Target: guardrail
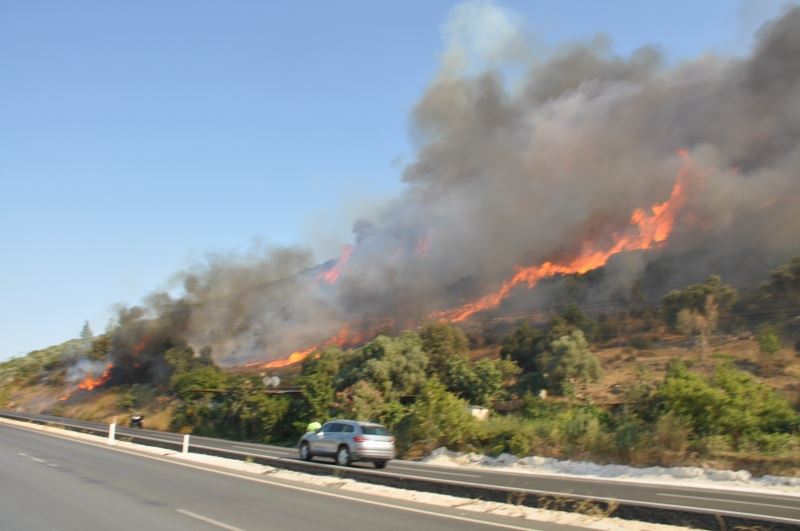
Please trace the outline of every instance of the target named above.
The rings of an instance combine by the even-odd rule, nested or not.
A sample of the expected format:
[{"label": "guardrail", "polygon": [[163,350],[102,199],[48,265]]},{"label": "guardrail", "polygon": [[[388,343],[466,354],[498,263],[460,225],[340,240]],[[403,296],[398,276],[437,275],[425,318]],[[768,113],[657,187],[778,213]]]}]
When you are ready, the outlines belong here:
[{"label": "guardrail", "polygon": [[[133,434],[129,432],[115,434],[117,439],[140,444],[183,452],[190,452],[252,462],[273,467],[316,475],[334,476],[339,478],[412,490],[548,509],[617,517],[622,519],[725,531],[736,529],[752,529],[778,531],[800,530],[800,520],[729,511],[684,507],[672,505],[585,495],[556,493],[542,490],[494,485],[394,473],[390,471],[351,467],[343,467],[331,464],[244,452],[195,444],[185,439],[173,441],[146,434]],[[63,428],[103,436],[109,436],[109,428],[89,427],[62,417],[56,421],[25,414],[0,411],[0,417]]]}]

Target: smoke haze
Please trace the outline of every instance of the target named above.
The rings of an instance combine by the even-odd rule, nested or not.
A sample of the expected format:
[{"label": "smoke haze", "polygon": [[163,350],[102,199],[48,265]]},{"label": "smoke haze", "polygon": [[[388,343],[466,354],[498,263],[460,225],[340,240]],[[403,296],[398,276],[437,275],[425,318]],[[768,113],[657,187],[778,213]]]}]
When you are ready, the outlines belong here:
[{"label": "smoke haze", "polygon": [[[114,344],[114,364],[133,367],[133,358],[154,360],[168,345],[211,349],[216,360],[227,364],[274,359],[325,341],[348,323],[355,329],[388,319],[396,326],[405,326],[496,290],[519,267],[574,257],[588,240],[600,246],[628,229],[632,212],[667,200],[683,164],[688,164],[688,192],[668,240],[654,249],[615,256],[607,266],[597,298],[626,289],[648,269],[658,269],[661,284],[652,289],[655,297],[671,287],[717,273],[734,282],[751,282],[799,249],[800,226],[800,9],[794,7],[759,31],[752,54],[744,58],[705,56],[668,68],[657,50],[646,46],[626,57],[615,56],[604,39],[566,46],[547,58],[535,57],[519,18],[491,3],[479,2],[456,6],[443,30],[445,45],[440,69],[412,111],[413,135],[418,147],[415,160],[404,168],[405,192],[370,219],[360,219],[353,228],[352,253],[317,266],[310,252],[302,249],[274,249],[237,257],[216,256],[181,276],[186,294],[177,299],[157,293],[142,307],[123,310]],[[522,287],[513,293],[514,305],[547,302]],[[140,370],[158,374],[160,363],[140,361]],[[334,280],[324,274],[338,267]]]}]

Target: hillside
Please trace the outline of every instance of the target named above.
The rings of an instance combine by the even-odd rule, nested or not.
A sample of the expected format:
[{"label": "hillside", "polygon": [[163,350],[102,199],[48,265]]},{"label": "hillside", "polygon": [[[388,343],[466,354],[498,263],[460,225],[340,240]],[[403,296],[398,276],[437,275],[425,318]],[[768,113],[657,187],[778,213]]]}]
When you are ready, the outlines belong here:
[{"label": "hillside", "polygon": [[[220,368],[208,351],[165,341],[159,349],[150,344],[150,367],[144,366],[136,346],[124,357],[110,358],[120,336],[133,343],[124,326],[102,337],[73,340],[0,364],[0,404],[2,408],[106,421],[138,412],[145,414],[148,427],[262,442],[293,444],[309,420],[337,417],[378,420],[397,433],[399,448],[407,458],[420,457],[439,446],[496,454],[504,452],[638,465],[692,465],[747,469],[756,474],[800,474],[800,365],[798,315],[800,258],[775,270],[768,281],[750,290],[737,290],[716,277],[665,294],[657,305],[633,297],[627,307],[603,313],[579,302],[531,315],[492,315],[457,326],[443,322],[428,322],[412,330],[378,336],[349,350],[330,345],[309,353],[302,362]],[[491,413],[488,420],[478,420],[468,412],[467,405],[484,407]],[[285,394],[266,386],[264,376],[280,376]]]}]

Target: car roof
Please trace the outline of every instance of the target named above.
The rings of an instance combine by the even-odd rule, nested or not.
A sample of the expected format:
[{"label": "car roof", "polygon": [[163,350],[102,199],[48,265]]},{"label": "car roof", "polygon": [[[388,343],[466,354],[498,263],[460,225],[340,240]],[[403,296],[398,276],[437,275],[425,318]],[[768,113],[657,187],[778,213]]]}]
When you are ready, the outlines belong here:
[{"label": "car roof", "polygon": [[372,422],[360,421],[345,419],[332,419],[326,423],[343,423],[356,425],[363,426],[379,426],[384,427],[380,424]]}]

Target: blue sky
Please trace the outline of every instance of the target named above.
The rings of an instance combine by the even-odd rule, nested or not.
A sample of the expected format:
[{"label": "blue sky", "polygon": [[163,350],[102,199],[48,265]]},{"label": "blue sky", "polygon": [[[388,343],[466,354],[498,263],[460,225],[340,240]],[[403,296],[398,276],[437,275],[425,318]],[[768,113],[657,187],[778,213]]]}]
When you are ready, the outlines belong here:
[{"label": "blue sky", "polygon": [[[165,286],[170,276],[213,252],[245,252],[258,242],[310,245],[323,260],[350,238],[352,220],[401,190],[402,163],[415,157],[409,137],[409,111],[436,71],[442,47],[441,28],[455,2],[437,1],[376,2],[368,1],[317,2],[105,1],[7,0],[0,4],[0,345],[0,360],[76,336],[85,320],[102,331],[115,302],[135,302],[154,289]],[[542,54],[566,41],[585,39],[601,32],[611,36],[614,50],[625,55],[643,44],[657,44],[673,64],[706,52],[734,55],[746,52],[754,29],[781,10],[778,1],[572,1],[496,2],[518,14]]]}]

